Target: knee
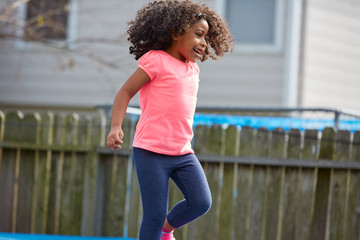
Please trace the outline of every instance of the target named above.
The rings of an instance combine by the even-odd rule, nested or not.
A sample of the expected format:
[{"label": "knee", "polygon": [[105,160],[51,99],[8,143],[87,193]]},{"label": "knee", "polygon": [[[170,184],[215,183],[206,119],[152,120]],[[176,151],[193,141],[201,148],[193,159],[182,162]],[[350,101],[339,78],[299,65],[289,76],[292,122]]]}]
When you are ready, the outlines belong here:
[{"label": "knee", "polygon": [[211,195],[206,197],[205,196],[200,199],[197,200],[195,206],[200,216],[201,215],[202,215],[209,211],[209,208],[210,210],[212,204],[212,200]]}]

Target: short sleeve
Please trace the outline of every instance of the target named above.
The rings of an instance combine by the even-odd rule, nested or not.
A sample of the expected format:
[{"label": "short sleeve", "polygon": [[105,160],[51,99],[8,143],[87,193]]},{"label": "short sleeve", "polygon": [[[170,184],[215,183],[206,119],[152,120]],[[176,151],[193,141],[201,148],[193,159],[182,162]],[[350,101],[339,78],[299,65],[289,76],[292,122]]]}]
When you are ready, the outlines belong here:
[{"label": "short sleeve", "polygon": [[161,58],[160,54],[156,51],[153,50],[146,53],[139,59],[138,63],[138,67],[145,71],[146,73],[150,78],[152,80],[158,76],[160,72],[161,66]]}]

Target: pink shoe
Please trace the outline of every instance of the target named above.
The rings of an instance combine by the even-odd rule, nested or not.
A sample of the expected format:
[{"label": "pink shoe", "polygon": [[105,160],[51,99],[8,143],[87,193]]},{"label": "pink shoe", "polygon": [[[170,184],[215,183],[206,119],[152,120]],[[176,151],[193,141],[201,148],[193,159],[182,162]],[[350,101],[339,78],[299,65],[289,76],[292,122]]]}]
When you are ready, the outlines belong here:
[{"label": "pink shoe", "polygon": [[169,233],[162,232],[161,236],[161,240],[176,240],[174,236],[173,235],[173,231]]}]

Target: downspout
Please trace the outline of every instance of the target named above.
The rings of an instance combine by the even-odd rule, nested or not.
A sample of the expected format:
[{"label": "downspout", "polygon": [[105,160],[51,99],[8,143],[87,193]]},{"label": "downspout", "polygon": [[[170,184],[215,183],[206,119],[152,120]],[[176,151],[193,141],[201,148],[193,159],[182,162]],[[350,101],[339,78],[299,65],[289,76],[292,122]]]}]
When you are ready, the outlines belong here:
[{"label": "downspout", "polygon": [[288,107],[298,107],[299,81],[300,55],[301,42],[302,22],[302,12],[303,0],[290,0],[288,8],[289,10],[289,17],[288,15],[289,22],[286,39],[285,63],[284,82],[283,102],[283,106]]}]

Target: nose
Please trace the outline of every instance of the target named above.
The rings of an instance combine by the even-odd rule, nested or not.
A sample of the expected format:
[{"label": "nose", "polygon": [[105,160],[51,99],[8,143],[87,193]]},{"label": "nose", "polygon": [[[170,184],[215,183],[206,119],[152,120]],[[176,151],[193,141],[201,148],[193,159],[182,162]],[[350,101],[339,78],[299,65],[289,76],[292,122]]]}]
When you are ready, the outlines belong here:
[{"label": "nose", "polygon": [[204,47],[206,47],[207,46],[207,42],[205,38],[203,38],[205,37],[201,38],[201,43],[200,44]]}]

